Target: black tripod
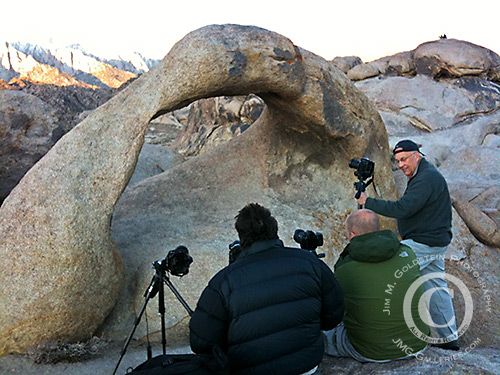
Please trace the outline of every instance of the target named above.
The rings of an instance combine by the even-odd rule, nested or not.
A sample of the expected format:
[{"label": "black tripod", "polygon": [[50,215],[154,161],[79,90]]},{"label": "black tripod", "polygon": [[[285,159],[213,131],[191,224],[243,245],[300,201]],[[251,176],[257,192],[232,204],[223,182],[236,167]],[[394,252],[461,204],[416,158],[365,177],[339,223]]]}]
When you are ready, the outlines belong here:
[{"label": "black tripod", "polygon": [[[162,350],[164,355],[166,354],[166,344],[165,321],[164,287],[164,283],[166,284],[178,299],[191,317],[193,311],[174,286],[167,275],[167,260],[157,261],[153,263],[156,272],[155,273],[150,284],[145,293],[145,299],[135,320],[133,328],[128,337],[122,350],[121,355],[113,372],[113,375],[115,375],[118,368],[126,352],[128,346],[146,308],[148,301],[153,298],[158,292],[159,298],[158,302],[159,306],[159,312],[161,316],[162,346]],[[148,360],[152,357],[151,349],[148,345]]]},{"label": "black tripod", "polygon": [[[366,182],[361,178],[363,177],[358,177],[360,181],[354,182],[354,187],[356,188],[356,192],[355,197],[357,199],[360,197],[361,193],[365,191],[366,187],[370,185],[373,181],[373,177],[370,177]],[[359,204],[358,205],[358,209],[362,209],[363,207],[363,205]]]},{"label": "black tripod", "polygon": [[[355,181],[354,186],[357,191],[354,198],[358,199],[360,197],[361,193],[365,191],[365,188],[373,182],[374,171],[375,163],[367,158],[364,157],[359,160],[355,159],[351,159],[349,163],[349,167],[355,169],[354,175],[360,180],[356,182]],[[359,209],[363,208],[363,205],[357,204]]]}]

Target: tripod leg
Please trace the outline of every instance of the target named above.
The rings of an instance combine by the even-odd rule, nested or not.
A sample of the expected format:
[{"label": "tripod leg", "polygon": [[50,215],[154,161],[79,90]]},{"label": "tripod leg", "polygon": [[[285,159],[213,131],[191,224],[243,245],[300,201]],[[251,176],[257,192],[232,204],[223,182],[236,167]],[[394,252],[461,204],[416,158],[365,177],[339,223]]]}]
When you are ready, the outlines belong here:
[{"label": "tripod leg", "polygon": [[159,297],[158,301],[159,305],[159,312],[161,317],[162,345],[163,355],[167,354],[166,353],[166,347],[165,314],[164,293],[164,288],[163,283],[164,277],[162,274],[160,277],[159,293]]},{"label": "tripod leg", "polygon": [[189,306],[186,301],[185,301],[177,290],[171,282],[169,278],[167,276],[165,280],[164,280],[167,285],[177,298],[179,301],[187,311],[191,317],[192,313],[193,315],[193,311]]},{"label": "tripod leg", "polygon": [[127,339],[122,350],[121,355],[115,368],[112,375],[115,375],[118,368],[126,352],[128,346],[130,342],[144,312],[148,303],[149,299],[153,297],[156,292],[158,285],[158,278],[156,274],[152,280],[146,292],[145,299],[140,309],[140,311],[135,320],[134,326]]}]

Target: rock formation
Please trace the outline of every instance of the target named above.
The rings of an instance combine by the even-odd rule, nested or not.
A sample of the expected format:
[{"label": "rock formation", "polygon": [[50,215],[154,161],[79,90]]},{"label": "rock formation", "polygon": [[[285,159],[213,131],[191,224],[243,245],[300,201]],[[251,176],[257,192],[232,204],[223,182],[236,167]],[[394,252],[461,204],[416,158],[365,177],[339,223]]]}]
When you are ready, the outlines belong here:
[{"label": "rock formation", "polygon": [[[500,263],[500,197],[499,193],[500,177],[498,166],[500,162],[500,86],[498,82],[499,56],[485,48],[467,42],[446,39],[419,45],[416,50],[385,57],[370,63],[354,66],[347,74],[355,81],[356,86],[373,101],[384,121],[391,146],[401,139],[410,138],[422,145],[421,149],[429,160],[439,167],[448,183],[454,206],[453,221],[453,239],[448,251],[447,271],[465,282],[472,295],[474,306],[474,316],[470,327],[460,339],[461,343],[469,345],[480,337],[482,345],[497,345],[500,341],[500,315],[500,280],[498,274]],[[394,175],[400,194],[404,191],[406,180],[394,165]],[[463,301],[456,297],[454,301],[458,321],[462,322],[465,309]],[[460,296],[460,291],[455,289],[455,295]]]},{"label": "rock formation", "polygon": [[[121,288],[120,302],[103,330],[111,337],[122,338],[129,329],[151,275],[151,261],[165,257],[167,251],[181,242],[191,248],[197,264],[182,291],[192,304],[210,276],[227,262],[227,242],[236,235],[232,229],[235,212],[249,202],[257,201],[271,208],[280,223],[282,235],[286,240],[297,226],[320,227],[327,233],[342,233],[343,218],[353,209],[353,171],[347,167],[350,158],[368,156],[377,163],[377,191],[388,198],[396,196],[389,163],[387,137],[380,117],[372,105],[337,68],[321,58],[297,47],[285,37],[256,27],[226,25],[205,27],[189,34],[174,47],[161,63],[91,114],[56,144],[25,176],[0,207],[0,258],[3,264],[0,274],[0,353],[21,351],[27,346],[49,337],[80,339],[93,333],[112,307]],[[126,284],[121,283],[121,263],[108,229],[114,207],[133,172],[150,119],[179,108],[200,98],[224,95],[247,95],[251,93],[260,96],[267,105],[258,121],[240,137],[161,174],[134,185],[114,213],[114,233],[119,236],[125,266]],[[167,303],[170,326],[187,316],[171,297]],[[332,236],[327,242],[329,257],[333,256],[336,237]],[[141,264],[131,262],[136,251],[141,253]],[[124,214],[133,208],[133,218]]]},{"label": "rock formation", "polygon": [[474,76],[500,83],[500,57],[492,51],[480,46],[464,41],[453,39],[440,39],[440,40],[423,43],[414,50],[382,58],[368,63],[354,65],[346,74],[354,81],[365,79],[380,75],[412,75],[419,74],[429,76],[435,79],[468,76]]},{"label": "rock formation", "polygon": [[83,111],[93,110],[111,98],[117,90],[111,90],[103,89],[97,90],[73,86],[36,85],[30,82],[17,81],[17,84],[5,84],[0,89],[0,204],[24,175],[57,141],[80,121],[80,116]]},{"label": "rock formation", "polygon": [[249,96],[215,97],[213,98],[201,99],[193,103],[190,107],[186,125],[176,138],[172,146],[178,152],[186,156],[193,156],[204,152],[218,144],[225,142],[242,133],[252,124],[258,119],[264,107],[264,102],[258,97],[254,95]]}]

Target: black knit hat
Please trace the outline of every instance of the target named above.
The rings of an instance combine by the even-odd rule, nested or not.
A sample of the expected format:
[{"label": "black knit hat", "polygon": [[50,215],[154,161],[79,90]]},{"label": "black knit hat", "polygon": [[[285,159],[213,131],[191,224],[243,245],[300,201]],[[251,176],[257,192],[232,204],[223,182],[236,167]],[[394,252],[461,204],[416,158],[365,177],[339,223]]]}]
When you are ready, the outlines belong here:
[{"label": "black knit hat", "polygon": [[424,154],[420,152],[418,145],[414,142],[410,140],[400,140],[395,146],[393,150],[393,155],[394,155],[400,152],[416,151],[423,155],[425,155]]}]

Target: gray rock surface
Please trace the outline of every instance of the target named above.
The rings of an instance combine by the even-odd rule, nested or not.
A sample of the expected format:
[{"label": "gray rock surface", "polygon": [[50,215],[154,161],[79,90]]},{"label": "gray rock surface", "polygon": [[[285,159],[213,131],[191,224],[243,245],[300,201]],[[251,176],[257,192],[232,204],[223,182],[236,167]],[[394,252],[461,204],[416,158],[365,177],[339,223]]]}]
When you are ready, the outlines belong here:
[{"label": "gray rock surface", "polygon": [[[381,79],[373,78],[357,82],[356,86],[368,96],[378,108],[386,126],[389,136],[418,135],[455,128],[463,129],[466,125],[472,124],[475,129],[498,123],[500,117],[498,109],[500,105],[500,85],[492,82],[472,77],[436,81],[426,76],[418,75],[412,78],[398,76]],[[457,140],[459,133],[447,142],[456,149],[463,144]],[[468,141],[465,133],[463,139],[468,145],[472,142],[479,143],[477,137]]]},{"label": "gray rock surface", "polygon": [[[412,375],[418,374],[435,375],[475,374],[479,375],[497,375],[500,369],[500,352],[498,346],[491,346],[479,347],[474,345],[465,347],[459,352],[450,352],[430,346],[419,359],[404,360],[387,363],[360,363],[352,359],[325,356],[319,367],[319,375],[346,375],[357,374],[362,375],[385,374]],[[0,359],[0,373],[17,373],[25,375],[61,375],[65,374],[78,375],[110,375],[114,371],[123,347],[120,343],[112,343],[105,350],[88,361],[77,363],[68,363],[62,362],[51,365],[37,364],[32,362],[29,357],[18,355],[10,355]],[[146,361],[146,343],[132,341],[118,369],[117,374],[124,374],[127,368],[133,368]],[[185,347],[175,348],[168,346],[166,352],[170,354],[181,353],[188,353],[190,349]],[[162,347],[157,345],[153,347],[153,356],[161,354]]]},{"label": "gray rock surface", "polygon": [[362,60],[359,57],[355,56],[345,56],[343,57],[335,57],[332,61],[333,64],[339,68],[342,72],[347,74],[347,72],[356,66],[362,64]]},{"label": "gray rock surface", "polygon": [[128,186],[132,186],[147,178],[160,174],[170,169],[171,169],[185,161],[183,157],[169,148],[159,145],[145,143],[141,150],[135,170],[129,182]]}]

